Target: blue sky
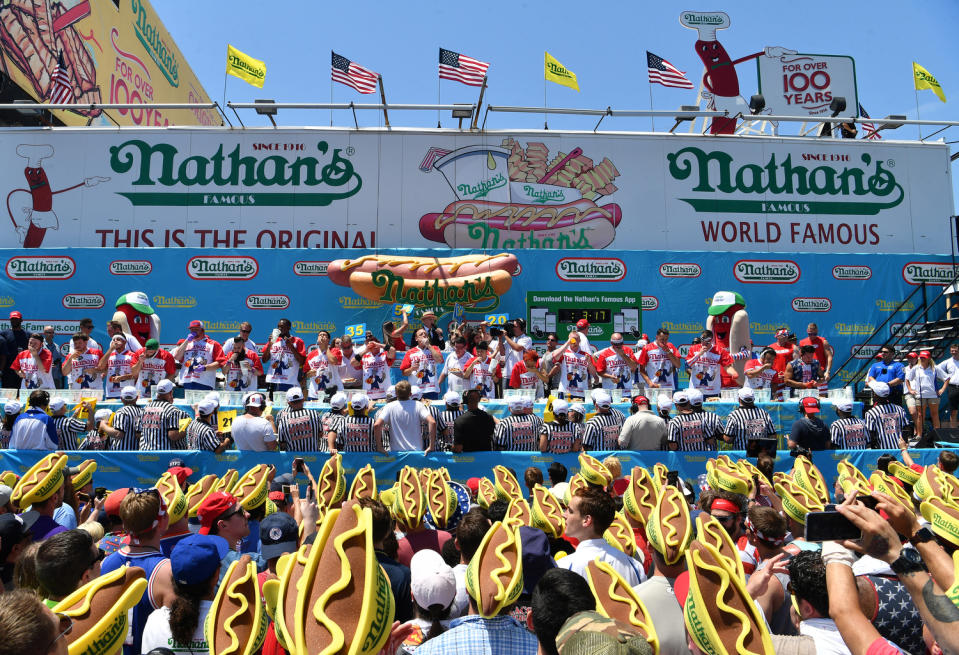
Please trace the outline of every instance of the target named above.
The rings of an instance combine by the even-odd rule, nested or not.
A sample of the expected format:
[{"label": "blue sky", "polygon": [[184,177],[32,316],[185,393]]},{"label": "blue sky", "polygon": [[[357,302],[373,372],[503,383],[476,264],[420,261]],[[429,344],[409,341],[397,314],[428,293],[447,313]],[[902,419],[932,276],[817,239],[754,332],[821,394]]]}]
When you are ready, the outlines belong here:
[{"label": "blue sky", "polygon": [[[917,117],[910,62],[917,61],[939,79],[950,102],[944,105],[930,90],[919,91],[919,114],[927,120],[959,120],[959,57],[954,46],[959,7],[957,0],[838,2],[833,1],[779,2],[672,3],[569,1],[546,2],[489,0],[485,3],[395,2],[312,2],[285,0],[269,3],[240,0],[207,0],[189,3],[154,0],[157,11],[212,99],[222,100],[227,42],[268,64],[265,86],[260,90],[230,76],[225,97],[236,102],[268,97],[283,102],[330,102],[330,49],[382,74],[391,103],[435,103],[437,99],[437,59],[440,46],[492,63],[486,101],[495,105],[543,106],[543,51],[547,50],[578,75],[581,93],[550,83],[547,102],[555,107],[650,109],[650,88],[646,76],[645,50],[649,50],[669,60],[698,84],[703,68],[693,49],[696,33],[679,25],[680,11],[722,9],[730,15],[731,27],[719,32],[719,40],[734,59],[760,50],[765,46],[781,46],[803,52],[849,55],[855,58],[860,102],[874,118],[896,113]],[[654,86],[652,90],[652,108],[670,110],[695,101],[695,92]],[[541,128],[542,115],[490,114],[487,128]],[[330,124],[329,111],[286,111],[276,117],[281,125]],[[443,81],[441,102],[475,102],[478,89]],[[393,125],[436,126],[436,112],[408,112],[390,117]],[[550,117],[552,129],[593,129],[595,117]],[[750,62],[737,66],[743,96],[756,92],[756,66]],[[377,102],[377,95],[363,96],[338,83],[333,89],[334,102]],[[649,130],[649,119],[605,119],[605,129]],[[883,136],[914,139],[918,133],[911,125]],[[370,111],[360,115],[360,125],[379,125],[382,115]],[[352,124],[352,113],[343,110],[332,117],[336,125]],[[959,142],[959,128],[950,128],[936,137]],[[261,124],[264,120],[249,111],[242,114],[246,124]],[[656,129],[667,129],[672,122],[661,118]],[[455,121],[443,115],[444,127],[452,127]]]}]

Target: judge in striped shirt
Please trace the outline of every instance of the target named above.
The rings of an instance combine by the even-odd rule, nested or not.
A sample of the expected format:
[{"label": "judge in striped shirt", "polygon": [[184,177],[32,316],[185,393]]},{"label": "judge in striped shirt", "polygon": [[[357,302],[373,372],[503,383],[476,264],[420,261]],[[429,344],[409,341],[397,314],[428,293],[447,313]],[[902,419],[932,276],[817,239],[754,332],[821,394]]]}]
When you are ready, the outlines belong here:
[{"label": "judge in striped shirt", "polygon": [[143,408],[137,404],[138,388],[132,385],[128,385],[121,390],[121,396],[122,406],[113,415],[111,424],[104,423],[100,427],[108,441],[110,450],[138,450],[140,445],[137,433],[137,427],[143,414]]},{"label": "judge in striped shirt", "polygon": [[[66,413],[65,401],[61,398],[52,398],[49,403],[48,407],[52,415],[59,441],[59,448],[63,450],[77,450],[81,435],[94,429],[94,414],[88,402],[84,401],[77,405],[68,417]],[[81,409],[85,409],[87,416],[86,420],[77,419],[77,414]]]},{"label": "judge in striped shirt", "polygon": [[907,411],[901,406],[891,401],[890,396],[891,388],[887,383],[873,380],[869,385],[874,394],[874,406],[865,414],[864,421],[871,437],[873,447],[881,449],[898,449],[900,438],[908,441],[912,434],[913,425]]},{"label": "judge in striped shirt", "polygon": [[211,451],[219,455],[234,442],[230,434],[222,435],[217,430],[216,418],[217,402],[210,398],[205,398],[196,407],[196,418],[187,426],[187,444],[189,449],[196,450]]},{"label": "judge in striped shirt", "polygon": [[865,449],[869,448],[870,436],[864,421],[852,415],[853,402],[844,399],[835,401],[835,410],[838,417],[830,426],[831,442],[834,448],[844,450]]},{"label": "judge in striped shirt", "polygon": [[690,451],[715,450],[717,433],[708,420],[704,420],[705,412],[696,412],[691,405],[687,391],[680,391],[673,395],[673,401],[678,413],[668,424],[668,433],[667,437],[669,449],[673,451]]},{"label": "judge in striped shirt", "polygon": [[277,414],[276,425],[279,446],[286,451],[309,452],[323,452],[328,450],[328,444],[327,433],[324,429],[323,422],[319,414],[313,410],[304,407],[304,394],[301,387],[294,387],[286,391],[287,407]]},{"label": "judge in striped shirt", "polygon": [[338,424],[338,429],[334,442],[330,444],[330,452],[368,452],[377,451],[384,454],[387,452],[383,445],[381,440],[377,439],[374,431],[375,419],[368,414],[372,402],[364,393],[354,394],[350,401],[352,414],[345,415]]},{"label": "judge in striped shirt", "polygon": [[769,413],[754,404],[754,390],[748,386],[738,389],[738,395],[740,406],[727,417],[723,438],[725,442],[734,444],[735,450],[746,450],[750,441],[760,440],[775,439],[776,435],[775,427]]},{"label": "judge in striped shirt", "polygon": [[612,408],[612,398],[607,390],[599,389],[592,392],[592,399],[597,413],[585,423],[583,437],[583,450],[598,450],[602,451],[618,449],[619,434],[626,419],[624,414],[616,409]]},{"label": "judge in striped shirt", "polygon": [[533,401],[527,398],[513,397],[508,400],[511,414],[498,422],[494,431],[493,443],[496,450],[507,451],[532,451],[539,450],[540,443],[539,439],[544,423],[540,417],[532,413]]}]

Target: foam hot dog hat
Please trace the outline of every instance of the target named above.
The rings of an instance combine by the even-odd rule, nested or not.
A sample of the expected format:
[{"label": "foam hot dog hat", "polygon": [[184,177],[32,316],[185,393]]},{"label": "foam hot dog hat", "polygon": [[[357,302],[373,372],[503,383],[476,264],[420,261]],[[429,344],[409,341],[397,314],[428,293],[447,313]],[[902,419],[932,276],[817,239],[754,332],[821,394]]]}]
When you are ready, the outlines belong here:
[{"label": "foam hot dog hat", "polygon": [[651,475],[651,479],[657,496],[662,488],[668,485],[667,478],[668,469],[666,465],[662,463],[656,463],[653,467]]},{"label": "foam hot dog hat", "polygon": [[415,469],[409,466],[401,469],[394,508],[394,514],[398,522],[412,530],[420,527],[426,508],[426,500],[420,483],[420,479]]},{"label": "foam hot dog hat", "polygon": [[15,488],[20,478],[17,474],[12,471],[7,470],[0,473],[0,483],[13,489]]},{"label": "foam hot dog hat", "polygon": [[646,531],[649,545],[662,555],[668,565],[673,565],[681,559],[693,538],[692,525],[688,506],[684,497],[680,491],[671,485],[666,485],[658,496],[657,503],[647,520]]},{"label": "foam hot dog hat", "polygon": [[211,655],[252,655],[260,649],[267,631],[268,619],[262,602],[255,564],[248,555],[244,555],[229,566],[218,589],[204,623],[204,635]]},{"label": "foam hot dog hat", "polygon": [[603,616],[623,622],[639,630],[652,648],[653,655],[659,655],[659,641],[653,622],[645,605],[636,593],[608,563],[597,559],[586,564],[586,578],[597,604],[597,611]]},{"label": "foam hot dog hat", "polygon": [[922,474],[922,472],[913,469],[895,460],[889,463],[888,468],[888,473],[905,483],[913,486],[918,481]]},{"label": "foam hot dog hat", "polygon": [[262,587],[267,603],[267,608],[272,612],[276,635],[284,649],[295,654],[295,614],[301,580],[306,569],[313,544],[304,544],[295,552],[282,556],[277,564],[277,580],[267,580]]},{"label": "foam hot dog hat", "polygon": [[730,469],[718,461],[708,460],[706,465],[707,471],[707,481],[711,488],[724,490],[730,492],[744,495],[748,494],[752,485],[751,480],[742,474],[737,470]]},{"label": "foam hot dog hat", "polygon": [[231,493],[234,486],[239,477],[238,470],[230,468],[221,476],[217,479],[213,487],[212,492],[221,491],[227,493]]},{"label": "foam hot dog hat", "polygon": [[531,509],[531,527],[538,528],[552,538],[560,537],[565,532],[565,519],[563,510],[558,500],[547,488],[537,483],[533,489],[533,503]]},{"label": "foam hot dog hat", "polygon": [[913,490],[917,497],[923,500],[927,500],[931,498],[944,498],[947,488],[943,481],[943,474],[937,465],[927,465],[919,478],[913,485]]},{"label": "foam hot dog hat", "polygon": [[493,467],[494,481],[494,485],[497,499],[508,502],[515,498],[523,498],[523,492],[514,474],[503,465],[497,465]]},{"label": "foam hot dog hat", "polygon": [[651,477],[645,468],[637,466],[632,469],[630,477],[630,482],[623,496],[623,508],[628,519],[637,527],[642,527],[646,524],[648,517],[655,507],[657,498],[657,493],[654,488]]},{"label": "foam hot dog hat", "polygon": [[764,476],[758,468],[747,459],[744,458],[737,461],[735,465],[739,472],[751,481],[752,481],[752,476],[757,476],[762,480]]},{"label": "foam hot dog hat", "polygon": [[428,517],[430,522],[435,528],[443,530],[447,529],[458,507],[458,500],[456,494],[439,471],[433,471],[425,490]]},{"label": "foam hot dog hat", "polygon": [[67,464],[67,456],[50,453],[42,458],[25,473],[14,488],[11,500],[20,510],[25,510],[37,502],[41,502],[51,497],[63,485],[64,477],[64,470]]},{"label": "foam hot dog hat", "polygon": [[810,460],[801,456],[796,458],[792,471],[792,475],[793,481],[811,497],[817,499],[822,504],[828,504],[830,500],[827,486],[821,473],[818,469]]},{"label": "foam hot dog hat", "polygon": [[868,484],[868,479],[856,466],[847,460],[844,459],[837,462],[837,472],[840,477],[848,477],[861,482],[865,485]]},{"label": "foam hot dog hat", "polygon": [[868,480],[862,481],[855,477],[842,474],[838,477],[838,482],[845,496],[849,495],[855,491],[859,494],[864,495],[869,495],[872,490]]},{"label": "foam hot dog hat", "polygon": [[376,475],[372,467],[369,463],[358,470],[350,487],[348,498],[352,499],[365,498],[377,499],[378,495],[376,484]]},{"label": "foam hot dog hat", "polygon": [[783,512],[790,518],[804,525],[806,515],[811,511],[822,511],[825,507],[819,500],[808,493],[794,482],[790,477],[783,477],[780,482],[774,485],[774,490],[781,499]]},{"label": "foam hot dog hat", "polygon": [[190,517],[196,517],[198,513],[198,508],[204,499],[215,490],[218,482],[218,477],[214,474],[208,474],[190,486],[186,496],[188,508],[188,513]]},{"label": "foam hot dog hat", "polygon": [[738,548],[722,525],[713,517],[701,512],[696,519],[696,530],[698,541],[712,546],[723,559],[727,567],[735,571],[740,580],[746,581],[745,574]]},{"label": "foam hot dog hat", "polygon": [[622,511],[615,513],[614,518],[608,529],[604,533],[604,540],[609,544],[631,557],[632,557],[638,549],[633,530]]},{"label": "foam hot dog hat", "polygon": [[494,618],[502,609],[515,603],[521,594],[523,586],[521,539],[519,529],[503,522],[497,521],[490,527],[469,564],[466,573],[466,589],[475,602],[480,615],[484,618]]},{"label": "foam hot dog hat", "polygon": [[613,482],[613,477],[608,468],[597,459],[584,452],[579,454],[578,459],[580,466],[580,474],[588,483],[606,488]]},{"label": "foam hot dog hat", "polygon": [[488,508],[490,504],[498,500],[494,483],[488,477],[483,477],[479,479],[477,494],[477,503],[484,508]]},{"label": "foam hot dog hat", "polygon": [[166,505],[171,526],[185,516],[188,510],[188,506],[187,499],[180,487],[177,478],[172,474],[168,472],[164,472],[158,480],[155,486],[160,493],[161,497]]},{"label": "foam hot dog hat", "polygon": [[317,488],[317,503],[321,510],[337,507],[346,495],[346,480],[342,465],[342,456],[339,452],[328,458],[316,480]]},{"label": "foam hot dog hat", "polygon": [[914,511],[914,506],[910,495],[898,484],[889,476],[877,470],[870,477],[869,481],[872,489],[888,495],[905,508],[910,511]]},{"label": "foam hot dog hat", "polygon": [[79,489],[88,484],[91,480],[98,466],[96,461],[92,459],[87,459],[80,463],[76,468],[79,469],[77,473],[71,477],[71,483],[74,489]]},{"label": "foam hot dog hat", "polygon": [[684,617],[687,631],[699,648],[709,655],[774,655],[774,649],[766,624],[735,571],[727,567],[722,556],[712,546],[697,541],[692,544],[685,554],[689,573],[689,587],[684,606]]},{"label": "foam hot dog hat", "polygon": [[933,532],[940,537],[955,545],[959,545],[959,505],[936,497],[931,497],[920,503],[920,511],[923,517],[928,521]]},{"label": "foam hot dog hat", "polygon": [[504,520],[511,522],[516,527],[530,527],[532,522],[531,509],[528,502],[523,498],[514,498],[509,504]]},{"label": "foam hot dog hat", "polygon": [[587,487],[588,485],[587,481],[578,473],[571,477],[564,494],[564,502],[566,506],[569,506],[572,498],[579,490]]},{"label": "foam hot dog hat", "polygon": [[266,464],[258,464],[245,473],[233,486],[232,493],[243,509],[250,510],[257,508],[267,500],[270,480],[273,471],[272,467]]},{"label": "foam hot dog hat", "polygon": [[52,612],[65,614],[73,620],[73,629],[65,637],[70,655],[112,655],[120,651],[128,631],[128,613],[141,599],[148,585],[143,569],[125,565],[113,571],[97,577],[70,594],[52,608]]},{"label": "foam hot dog hat", "polygon": [[331,509],[323,520],[301,576],[294,611],[294,652],[298,655],[333,654],[368,655],[378,653],[388,639],[395,613],[394,600],[388,577],[376,559],[372,539],[372,514],[370,509],[361,507],[356,500],[347,500],[340,509]]}]

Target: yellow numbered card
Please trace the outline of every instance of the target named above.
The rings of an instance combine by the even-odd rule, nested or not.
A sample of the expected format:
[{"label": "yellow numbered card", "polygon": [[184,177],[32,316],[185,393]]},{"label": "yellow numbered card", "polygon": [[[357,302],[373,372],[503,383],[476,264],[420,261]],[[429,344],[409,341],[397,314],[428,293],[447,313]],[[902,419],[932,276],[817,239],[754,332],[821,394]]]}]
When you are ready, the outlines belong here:
[{"label": "yellow numbered card", "polygon": [[233,422],[237,415],[237,410],[228,410],[219,412],[218,419],[219,431],[225,433],[231,432]]}]

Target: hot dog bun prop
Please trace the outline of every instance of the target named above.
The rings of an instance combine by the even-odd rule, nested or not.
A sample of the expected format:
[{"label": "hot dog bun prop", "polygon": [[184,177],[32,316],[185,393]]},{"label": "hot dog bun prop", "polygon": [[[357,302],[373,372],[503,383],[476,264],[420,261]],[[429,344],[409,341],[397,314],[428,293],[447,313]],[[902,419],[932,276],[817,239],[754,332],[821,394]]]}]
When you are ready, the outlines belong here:
[{"label": "hot dog bun prop", "polygon": [[333,283],[350,288],[360,296],[379,303],[409,303],[421,306],[453,305],[458,302],[469,307],[493,299],[498,305],[498,298],[510,288],[513,276],[519,271],[519,263],[515,255],[506,252],[490,255],[479,254],[448,258],[368,255],[355,259],[335,260],[328,265],[327,274]]},{"label": "hot dog bun prop", "polygon": [[431,472],[430,478],[425,488],[427,507],[426,514],[431,524],[436,528],[442,530],[447,530],[451,520],[458,507],[458,500],[456,494],[447,482],[441,472],[437,470]]},{"label": "hot dog bun prop", "polygon": [[469,564],[466,573],[466,589],[475,602],[479,613],[484,618],[493,618],[503,610],[516,602],[522,592],[523,582],[520,529],[499,521],[491,526]]},{"label": "hot dog bun prop", "polygon": [[218,481],[218,477],[214,474],[208,474],[190,486],[186,495],[186,499],[188,506],[188,515],[195,518],[198,514],[198,509],[203,500],[216,488]]},{"label": "hot dog bun prop", "polygon": [[247,554],[230,564],[217,592],[204,624],[204,635],[211,655],[252,655],[260,649],[267,631],[268,619],[264,609],[258,584],[256,566]]},{"label": "hot dog bun prop", "polygon": [[345,475],[342,465],[342,456],[339,452],[329,458],[324,464],[320,474],[316,479],[317,491],[317,504],[321,512],[338,506],[346,494],[346,482]]},{"label": "hot dog bun prop", "polygon": [[426,509],[426,501],[417,471],[409,466],[405,466],[400,473],[396,499],[394,503],[393,512],[398,523],[410,531],[419,528]]},{"label": "hot dog bun prop", "polygon": [[503,465],[497,465],[493,467],[495,489],[497,499],[508,502],[515,498],[523,498],[523,492],[514,474]]},{"label": "hot dog bun prop", "polygon": [[610,471],[604,464],[594,457],[584,452],[579,454],[578,459],[580,466],[580,475],[590,484],[599,486],[605,489],[613,482],[613,477]]},{"label": "hot dog bun prop", "polygon": [[673,486],[666,486],[660,493],[655,508],[648,518],[646,528],[648,542],[663,558],[668,566],[676,564],[685,553],[693,539],[693,533],[688,506],[681,492]]},{"label": "hot dog bun prop", "polygon": [[79,470],[78,474],[72,476],[71,483],[75,490],[79,490],[90,482],[97,469],[97,461],[89,459],[80,463],[77,467]]},{"label": "hot dog bun prop", "polygon": [[497,500],[497,494],[495,485],[488,477],[483,477],[479,479],[477,495],[477,501],[480,506],[484,508],[488,508],[490,504]]},{"label": "hot dog bun prop", "polygon": [[37,502],[41,502],[53,496],[64,483],[64,471],[67,465],[67,456],[51,453],[42,458],[24,474],[13,490],[11,500],[16,507],[23,511]]},{"label": "hot dog bun prop", "polygon": [[638,547],[632,527],[621,510],[615,513],[613,521],[603,535],[606,542],[632,558],[637,551]]},{"label": "hot dog bun prop", "polygon": [[367,464],[358,470],[351,485],[348,495],[349,499],[367,498],[376,499],[378,495],[375,472],[370,464]]},{"label": "hot dog bun prop", "polygon": [[653,655],[659,655],[659,641],[653,622],[645,605],[636,593],[608,563],[601,561],[598,558],[586,565],[586,577],[597,603],[597,611],[608,618],[617,620],[632,626],[640,631],[653,649]]},{"label": "hot dog bun prop", "polygon": [[533,487],[533,504],[531,510],[531,521],[530,526],[541,530],[550,538],[554,539],[562,536],[565,530],[565,518],[563,509],[554,495],[543,485],[538,484]]},{"label": "hot dog bun prop", "polygon": [[696,529],[699,541],[713,547],[722,558],[727,567],[735,572],[739,579],[745,584],[746,579],[742,561],[739,556],[739,551],[724,528],[715,518],[704,513],[700,513],[696,519]]},{"label": "hot dog bun prop", "polygon": [[506,516],[504,520],[509,522],[516,527],[530,527],[532,519],[531,514],[531,509],[528,502],[523,498],[514,498],[509,504],[507,509]]},{"label": "hot dog bun prop", "polygon": [[73,630],[65,637],[70,655],[112,655],[120,652],[128,630],[128,613],[141,599],[147,587],[147,582],[143,568],[124,566],[93,579],[69,595],[52,608],[52,612],[65,614],[73,620]]},{"label": "hot dog bun prop", "polygon": [[630,483],[624,494],[623,501],[623,508],[625,516],[633,527],[644,527],[656,504],[657,494],[648,471],[642,467],[637,466],[632,469],[630,477]]},{"label": "hot dog bun prop", "polygon": [[172,474],[168,472],[164,472],[155,485],[168,509],[169,519],[169,523],[171,526],[179,521],[187,514],[188,508],[188,502],[186,497],[180,487],[177,478]]}]

